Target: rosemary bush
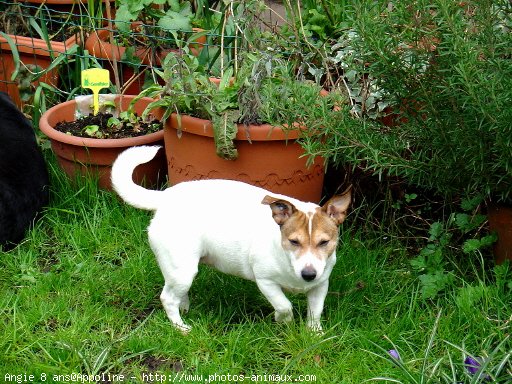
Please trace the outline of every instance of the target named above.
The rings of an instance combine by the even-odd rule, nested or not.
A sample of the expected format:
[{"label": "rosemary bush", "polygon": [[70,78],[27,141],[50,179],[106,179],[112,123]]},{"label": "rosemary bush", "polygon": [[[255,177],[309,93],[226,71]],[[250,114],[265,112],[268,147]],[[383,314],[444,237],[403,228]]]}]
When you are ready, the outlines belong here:
[{"label": "rosemary bush", "polygon": [[512,198],[512,91],[512,40],[510,34],[512,6],[507,0],[456,3],[448,0],[425,1],[421,0],[412,5],[404,2],[380,2],[362,3],[356,10],[351,29],[351,60],[345,64],[344,75],[359,73],[361,79],[372,79],[372,86],[389,100],[391,106],[386,110],[393,123],[389,126],[361,114],[355,116],[352,106],[346,106],[324,124],[325,141],[311,140],[304,144],[310,154],[321,154],[338,163],[357,166],[375,173],[399,176],[409,183],[432,190],[445,196],[479,193],[490,199],[510,202]]}]

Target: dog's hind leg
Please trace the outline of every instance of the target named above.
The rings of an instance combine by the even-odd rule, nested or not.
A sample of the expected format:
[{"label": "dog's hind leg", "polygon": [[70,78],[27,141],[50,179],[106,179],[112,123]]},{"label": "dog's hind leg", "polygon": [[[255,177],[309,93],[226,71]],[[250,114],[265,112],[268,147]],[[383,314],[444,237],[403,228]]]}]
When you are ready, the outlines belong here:
[{"label": "dog's hind leg", "polygon": [[[163,258],[158,257],[160,268],[165,280],[165,284],[161,293],[160,299],[168,317],[171,322],[177,329],[186,334],[192,328],[184,323],[180,315],[180,309],[185,311],[189,308],[188,292],[198,271],[198,266],[195,262],[184,265],[180,265],[168,262],[161,262]],[[168,261],[170,259],[163,259]]]},{"label": "dog's hind leg", "polygon": [[172,283],[170,284],[166,282],[160,296],[161,301],[168,318],[177,329],[183,333],[186,334],[191,330],[190,326],[184,323],[180,315],[180,308],[182,304],[183,296],[182,292],[185,287],[181,285],[179,287]]},{"label": "dog's hind leg", "polygon": [[184,334],[188,333],[192,328],[183,322],[180,314],[180,310],[187,311],[189,306],[188,293],[194,279],[198,272],[198,267],[201,251],[200,247],[194,242],[185,242],[169,239],[168,232],[160,233],[154,230],[149,230],[149,238],[151,247],[155,255],[165,282],[160,297],[163,306],[167,316],[173,325]]},{"label": "dog's hind leg", "polygon": [[197,264],[195,267],[191,265],[187,267],[180,267],[171,271],[164,267],[161,269],[165,280],[165,284],[160,297],[163,306],[169,319],[176,328],[185,334],[192,330],[190,326],[184,323],[180,315],[180,309],[186,311],[188,310],[189,305],[188,292],[198,271]]}]

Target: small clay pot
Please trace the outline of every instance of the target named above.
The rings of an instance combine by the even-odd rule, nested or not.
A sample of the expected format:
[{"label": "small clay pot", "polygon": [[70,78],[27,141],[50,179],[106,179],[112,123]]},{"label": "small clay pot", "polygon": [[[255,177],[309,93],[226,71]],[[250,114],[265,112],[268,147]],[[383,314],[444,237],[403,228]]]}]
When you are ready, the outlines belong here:
[{"label": "small clay pot", "polygon": [[[71,179],[80,176],[97,178],[102,189],[111,189],[111,166],[119,154],[126,149],[133,146],[148,145],[163,145],[163,130],[142,136],[118,139],[108,139],[86,138],[69,135],[53,128],[60,121],[73,121],[75,117],[76,101],[72,100],[57,105],[49,109],[42,115],[39,125],[42,132],[50,139],[52,148],[60,166]],[[165,153],[161,152],[149,163],[143,164],[135,169],[133,178],[136,183],[151,186],[157,185],[165,181],[166,169]],[[149,98],[141,98],[134,106],[135,111],[140,115],[149,103],[155,100]],[[120,106],[120,110],[126,110],[134,96],[119,96],[116,100],[116,104]]]}]

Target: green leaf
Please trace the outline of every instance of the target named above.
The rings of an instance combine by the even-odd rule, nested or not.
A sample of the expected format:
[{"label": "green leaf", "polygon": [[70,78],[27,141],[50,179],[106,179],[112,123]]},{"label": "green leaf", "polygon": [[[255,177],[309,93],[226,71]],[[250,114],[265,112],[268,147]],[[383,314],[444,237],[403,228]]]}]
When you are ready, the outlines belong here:
[{"label": "green leaf", "polygon": [[417,271],[421,271],[427,268],[427,263],[425,255],[421,255],[411,260],[410,263],[413,269]]},{"label": "green leaf", "polygon": [[45,22],[41,23],[41,26],[37,23],[33,17],[29,17],[29,23],[31,26],[37,33],[41,39],[41,40],[45,41],[46,44],[48,49],[48,53],[52,61],[54,58],[54,53],[51,44],[51,40],[48,34],[48,31]]},{"label": "green leaf", "polygon": [[470,239],[465,241],[462,248],[463,252],[467,254],[470,253],[474,252],[481,249],[492,245],[497,239],[496,233],[482,237],[481,239]]},{"label": "green leaf", "polygon": [[410,193],[412,194],[405,194],[405,199],[407,203],[410,203],[418,197],[418,195],[414,193]]},{"label": "green leaf", "polygon": [[129,9],[127,4],[123,3],[118,8],[116,11],[116,26],[119,31],[126,33],[130,32],[131,25],[131,21],[137,18],[138,13],[132,13]]},{"label": "green leaf", "polygon": [[0,31],[0,35],[5,39],[8,44],[10,48],[13,60],[15,67],[10,80],[14,81],[18,75],[21,63],[18,49],[17,48],[16,44],[10,36],[5,33]]},{"label": "green leaf", "polygon": [[492,234],[485,236],[480,239],[480,241],[483,247],[485,247],[493,245],[498,239],[498,237],[496,233],[492,233]]},{"label": "green leaf", "polygon": [[[169,3],[169,7],[172,11],[176,12],[179,12],[180,8],[180,4],[179,0],[167,0],[168,5]],[[165,0],[162,2],[165,3]]]},{"label": "green leaf", "polygon": [[423,299],[428,299],[433,298],[438,295],[441,291],[445,290],[453,281],[453,276],[443,271],[437,271],[430,274],[421,275],[419,278],[421,285],[421,291]]},{"label": "green leaf", "polygon": [[432,241],[437,239],[440,237],[444,230],[444,227],[442,223],[440,222],[433,222],[435,223],[431,224],[429,231],[430,236],[429,240]]},{"label": "green leaf", "polygon": [[212,124],[217,155],[227,160],[234,160],[238,157],[238,153],[234,143],[237,131],[237,125],[235,122],[237,118],[237,111],[227,111],[219,116],[216,115],[212,116]]},{"label": "green leaf", "polygon": [[458,229],[465,233],[478,228],[480,225],[484,223],[487,218],[485,215],[474,215],[474,216],[467,214],[463,213],[459,213],[455,215],[455,223]]},{"label": "green leaf", "polygon": [[231,79],[233,75],[233,67],[229,67],[225,72],[222,78],[221,79],[219,86],[219,91],[223,91],[224,90],[230,85]]},{"label": "green leaf", "polygon": [[171,31],[191,31],[192,27],[190,17],[173,11],[168,11],[165,16],[160,19],[157,24],[164,29]]},{"label": "green leaf", "polygon": [[142,61],[140,57],[136,55],[136,47],[134,46],[128,46],[130,47],[126,47],[126,49],[122,57],[123,62],[133,66],[136,67],[140,66],[140,65]]},{"label": "green leaf", "polygon": [[455,215],[455,223],[458,229],[459,229],[464,232],[467,232],[472,229],[471,222],[471,216],[467,214],[463,213],[459,213]]},{"label": "green leaf", "polygon": [[107,126],[111,128],[119,127],[121,125],[121,121],[117,118],[112,116],[112,117],[109,118],[107,122]]},{"label": "green leaf", "polygon": [[100,131],[99,130],[99,126],[97,125],[89,125],[84,128],[84,131],[88,136],[93,137],[100,137],[102,136]]},{"label": "green leaf", "polygon": [[468,254],[478,250],[481,247],[481,243],[479,239],[470,239],[465,241],[462,248],[464,253]]},{"label": "green leaf", "polygon": [[465,211],[471,211],[477,208],[479,204],[483,201],[483,197],[480,195],[478,195],[472,198],[468,198],[462,199],[461,204],[461,208]]}]

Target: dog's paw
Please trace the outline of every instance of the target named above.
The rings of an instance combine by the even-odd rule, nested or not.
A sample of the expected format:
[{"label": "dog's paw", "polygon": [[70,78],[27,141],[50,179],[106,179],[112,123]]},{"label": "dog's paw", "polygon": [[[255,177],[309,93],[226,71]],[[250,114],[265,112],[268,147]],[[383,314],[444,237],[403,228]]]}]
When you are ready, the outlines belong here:
[{"label": "dog's paw", "polygon": [[275,318],[276,322],[291,322],[293,319],[293,312],[290,308],[290,310],[284,311],[276,311],[275,314]]},{"label": "dog's paw", "polygon": [[314,321],[308,320],[307,325],[308,329],[314,333],[318,335],[323,335],[324,333],[324,332],[321,325],[319,321]]},{"label": "dog's paw", "polygon": [[192,327],[183,323],[179,324],[175,323],[173,323],[173,326],[185,336],[189,334],[192,328]]}]

